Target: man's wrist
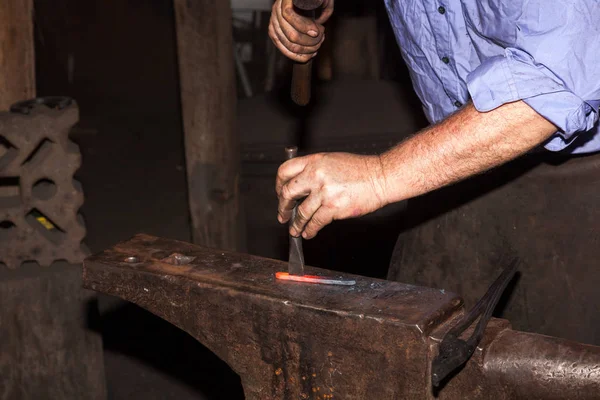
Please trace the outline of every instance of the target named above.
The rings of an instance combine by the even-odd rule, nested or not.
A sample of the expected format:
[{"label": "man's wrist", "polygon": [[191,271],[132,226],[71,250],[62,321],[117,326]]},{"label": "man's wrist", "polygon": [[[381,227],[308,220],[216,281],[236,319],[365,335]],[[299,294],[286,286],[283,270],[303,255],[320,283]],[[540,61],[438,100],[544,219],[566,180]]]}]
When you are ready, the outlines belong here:
[{"label": "man's wrist", "polygon": [[383,160],[381,155],[375,155],[373,156],[369,156],[366,160],[367,168],[371,177],[371,182],[375,196],[377,197],[379,204],[379,208],[383,207],[391,203],[390,202],[388,196],[387,179],[384,167]]}]

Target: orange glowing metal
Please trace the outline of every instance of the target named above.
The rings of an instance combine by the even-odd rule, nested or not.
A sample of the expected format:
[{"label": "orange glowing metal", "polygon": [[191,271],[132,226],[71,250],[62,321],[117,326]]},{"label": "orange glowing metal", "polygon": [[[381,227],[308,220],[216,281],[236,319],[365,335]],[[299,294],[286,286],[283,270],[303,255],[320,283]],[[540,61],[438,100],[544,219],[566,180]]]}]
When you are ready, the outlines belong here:
[{"label": "orange glowing metal", "polygon": [[356,284],[356,280],[347,280],[340,278],[320,276],[306,275],[298,276],[300,275],[291,275],[286,272],[276,272],[276,279],[290,281],[305,283],[325,284],[330,285],[338,285],[351,286]]}]

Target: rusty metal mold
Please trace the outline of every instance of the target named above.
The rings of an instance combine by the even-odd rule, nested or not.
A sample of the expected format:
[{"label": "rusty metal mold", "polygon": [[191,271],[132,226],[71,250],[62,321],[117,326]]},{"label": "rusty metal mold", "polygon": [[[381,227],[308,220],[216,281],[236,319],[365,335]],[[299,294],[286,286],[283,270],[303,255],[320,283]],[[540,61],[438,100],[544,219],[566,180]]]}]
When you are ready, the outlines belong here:
[{"label": "rusty metal mold", "polygon": [[80,183],[72,179],[81,162],[81,156],[77,145],[69,139],[69,131],[78,120],[78,107],[72,100],[67,98],[48,98],[19,103],[11,108],[12,112],[0,113],[0,262],[14,269],[25,261],[36,261],[45,267],[57,260],[65,260],[71,263],[80,263],[87,254],[81,243],[86,233],[82,217],[77,213],[83,202],[83,194]]},{"label": "rusty metal mold", "polygon": [[[139,235],[84,261],[84,286],[135,303],[189,333],[227,363],[241,378],[246,397],[251,400],[300,399],[388,400],[397,399],[521,399],[547,398],[560,394],[563,398],[584,399],[597,397],[600,366],[600,348],[567,342],[563,340],[512,331],[505,320],[491,319],[473,356],[462,369],[439,390],[432,388],[431,365],[442,339],[463,316],[462,301],[457,295],[439,290],[355,276],[356,286],[350,287],[305,284],[275,280],[274,273],[288,269],[286,263],[253,256],[204,248],[185,243],[143,235]],[[167,262],[174,254],[194,258],[188,264],[179,265]],[[307,274],[332,276],[333,272],[307,267]],[[553,376],[556,382],[543,388],[537,387],[544,377]],[[519,373],[529,367],[544,368],[542,372]],[[569,364],[569,374],[561,374]],[[547,355],[550,363],[541,362]],[[585,363],[581,369],[575,363]]]}]

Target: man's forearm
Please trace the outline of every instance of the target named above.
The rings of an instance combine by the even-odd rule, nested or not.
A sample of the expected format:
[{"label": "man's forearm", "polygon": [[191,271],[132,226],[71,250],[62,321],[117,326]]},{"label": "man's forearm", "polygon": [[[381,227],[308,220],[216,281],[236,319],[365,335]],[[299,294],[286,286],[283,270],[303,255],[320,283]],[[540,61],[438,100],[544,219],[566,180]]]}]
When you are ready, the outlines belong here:
[{"label": "man's forearm", "polygon": [[382,189],[386,199],[390,203],[412,198],[480,173],[505,163],[523,154],[548,139],[557,129],[554,125],[545,119],[523,102],[519,101],[505,105],[487,113],[479,113],[471,103],[460,111],[438,124],[430,127],[385,153],[381,157],[381,169],[384,176]]}]

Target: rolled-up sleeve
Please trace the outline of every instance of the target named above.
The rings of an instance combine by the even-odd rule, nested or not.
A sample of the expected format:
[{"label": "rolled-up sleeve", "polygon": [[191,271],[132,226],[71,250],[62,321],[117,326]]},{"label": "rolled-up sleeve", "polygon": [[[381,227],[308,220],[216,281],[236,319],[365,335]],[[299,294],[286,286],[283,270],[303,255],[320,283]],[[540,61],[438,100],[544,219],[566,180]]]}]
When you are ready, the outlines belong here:
[{"label": "rolled-up sleeve", "polygon": [[[598,121],[598,108],[600,101],[600,2],[579,0],[552,3],[555,10],[528,9],[523,11],[515,26],[506,29],[515,29],[514,42],[505,48],[503,54],[484,59],[479,67],[468,75],[467,86],[475,107],[482,112],[489,111],[506,103],[522,100],[544,117],[556,125],[560,130],[546,146],[551,150],[561,150],[574,140],[578,133],[591,130]],[[554,6],[560,3],[564,6]]]}]

